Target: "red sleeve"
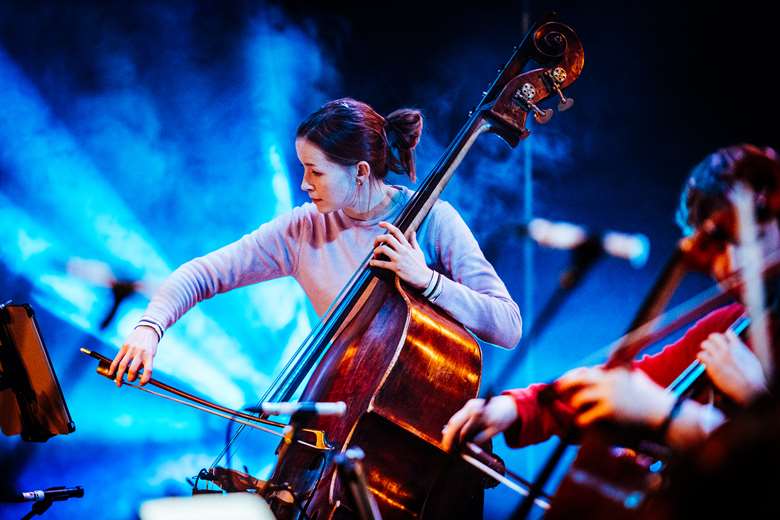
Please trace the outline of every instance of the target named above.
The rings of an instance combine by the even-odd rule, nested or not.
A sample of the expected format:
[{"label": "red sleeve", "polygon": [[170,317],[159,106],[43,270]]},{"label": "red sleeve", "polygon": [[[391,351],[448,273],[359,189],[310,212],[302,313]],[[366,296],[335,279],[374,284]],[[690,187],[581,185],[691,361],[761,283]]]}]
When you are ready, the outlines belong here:
[{"label": "red sleeve", "polygon": [[554,435],[558,435],[562,432],[573,416],[573,408],[558,400],[543,404],[539,398],[539,392],[549,385],[545,383],[538,383],[525,388],[507,390],[502,394],[513,396],[517,409],[518,417],[514,424],[504,434],[508,446],[517,448],[545,441]]},{"label": "red sleeve", "polygon": [[744,307],[738,302],[716,310],[707,315],[695,323],[679,340],[666,346],[660,351],[653,355],[646,355],[632,363],[633,368],[643,370],[655,383],[665,387],[672,383],[688,365],[694,361],[703,341],[712,333],[725,332],[729,327],[744,311]]},{"label": "red sleeve", "polygon": [[[632,367],[643,370],[648,376],[661,386],[667,386],[694,360],[702,342],[713,332],[724,332],[744,312],[744,306],[736,303],[731,305],[717,309],[698,321],[677,341],[668,345],[656,354],[644,356],[639,360],[633,362]],[[540,402],[539,393],[548,385],[543,382],[523,388],[506,390],[502,394],[514,397],[517,409],[518,417],[514,424],[505,432],[505,440],[510,447],[517,448],[545,441],[554,435],[559,435],[571,421],[573,416],[573,408],[558,400],[547,403]]]}]

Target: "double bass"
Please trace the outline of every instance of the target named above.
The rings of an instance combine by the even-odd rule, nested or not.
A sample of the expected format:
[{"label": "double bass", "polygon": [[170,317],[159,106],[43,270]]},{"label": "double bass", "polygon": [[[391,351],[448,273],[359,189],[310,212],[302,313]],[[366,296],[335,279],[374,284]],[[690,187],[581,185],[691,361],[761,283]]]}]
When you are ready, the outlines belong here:
[{"label": "double bass", "polygon": [[[262,401],[288,401],[298,395],[301,384],[306,383],[298,399],[305,401],[344,401],[348,408],[343,417],[305,417],[295,423],[296,429],[325,432],[326,448],[317,448],[289,442],[281,444],[275,469],[269,481],[266,496],[277,515],[314,518],[348,518],[356,516],[331,462],[334,455],[356,446],[364,451],[365,480],[384,518],[414,518],[434,514],[437,493],[445,491],[437,483],[450,459],[441,446],[441,428],[453,413],[478,393],[481,376],[481,350],[473,336],[462,326],[404,285],[399,279],[368,267],[369,254],[325,315],[266,394]],[[530,134],[525,125],[529,114],[539,123],[547,123],[554,112],[539,107],[540,102],[552,96],[560,97],[559,111],[572,105],[562,91],[578,78],[584,65],[583,47],[572,28],[548,19],[532,28],[435,166],[394,223],[407,237],[420,226],[455,170],[479,135],[489,132],[496,134],[513,147]],[[541,66],[524,72],[530,60]],[[460,496],[449,496],[448,501],[457,503]]]}]

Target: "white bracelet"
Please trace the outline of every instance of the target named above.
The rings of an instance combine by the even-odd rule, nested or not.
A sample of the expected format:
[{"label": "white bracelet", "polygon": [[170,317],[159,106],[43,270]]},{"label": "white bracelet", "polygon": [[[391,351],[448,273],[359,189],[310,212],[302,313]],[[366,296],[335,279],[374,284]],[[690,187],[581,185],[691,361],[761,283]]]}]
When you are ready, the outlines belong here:
[{"label": "white bracelet", "polygon": [[441,294],[444,286],[443,279],[445,277],[439,274],[436,285],[432,293],[428,298],[431,303],[435,303],[438,298]]},{"label": "white bracelet", "polygon": [[432,270],[432,274],[430,279],[425,289],[422,293],[422,297],[429,298],[432,293],[433,293],[438,282],[439,273],[435,270]]},{"label": "white bracelet", "polygon": [[443,276],[438,272],[434,270],[434,274],[431,280],[422,295],[432,303],[434,303],[440,295],[444,284],[442,280]]},{"label": "white bracelet", "polygon": [[152,329],[158,337],[158,341],[160,341],[164,334],[164,328],[157,322],[151,319],[144,317],[142,317],[134,328],[134,329],[141,326],[145,326]]}]

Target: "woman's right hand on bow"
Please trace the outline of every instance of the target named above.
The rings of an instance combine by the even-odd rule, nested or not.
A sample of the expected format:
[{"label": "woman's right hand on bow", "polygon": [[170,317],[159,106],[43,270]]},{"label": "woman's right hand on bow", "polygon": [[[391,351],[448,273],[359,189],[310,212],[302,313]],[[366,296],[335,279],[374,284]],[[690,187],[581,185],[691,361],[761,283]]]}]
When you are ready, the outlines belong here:
[{"label": "woman's right hand on bow", "polygon": [[[111,363],[109,371],[109,375],[115,378],[116,385],[121,387],[123,375],[127,372],[127,381],[134,382],[140,369],[144,368],[140,383],[142,385],[146,384],[152,376],[153,362],[159,340],[155,331],[149,327],[139,326],[133,330]],[[115,369],[117,374],[114,376]]]}]

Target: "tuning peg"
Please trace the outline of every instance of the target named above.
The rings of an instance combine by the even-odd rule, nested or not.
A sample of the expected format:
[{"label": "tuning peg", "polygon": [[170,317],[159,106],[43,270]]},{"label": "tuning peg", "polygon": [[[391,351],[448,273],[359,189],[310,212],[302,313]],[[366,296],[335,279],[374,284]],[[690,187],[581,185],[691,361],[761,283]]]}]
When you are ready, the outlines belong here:
[{"label": "tuning peg", "polygon": [[532,101],[536,95],[536,90],[531,83],[526,83],[513,94],[513,99],[521,108],[527,112],[533,112],[535,121],[540,124],[545,124],[550,121],[553,115],[553,111],[549,109],[542,110]]},{"label": "tuning peg", "polygon": [[545,71],[544,76],[543,76],[548,87],[556,93],[560,97],[560,101],[558,104],[558,110],[561,112],[565,111],[571,108],[574,103],[573,98],[567,98],[563,93],[560,87],[565,81],[567,77],[566,70],[560,67],[557,67],[551,71],[549,70]]},{"label": "tuning peg", "polygon": [[572,97],[567,98],[560,92],[561,97],[561,101],[557,105],[559,112],[563,112],[569,109],[574,105],[574,101]]},{"label": "tuning peg", "polygon": [[535,106],[534,115],[534,120],[539,124],[544,124],[548,123],[551,119],[553,115],[553,111],[550,109],[546,109],[542,110]]}]

